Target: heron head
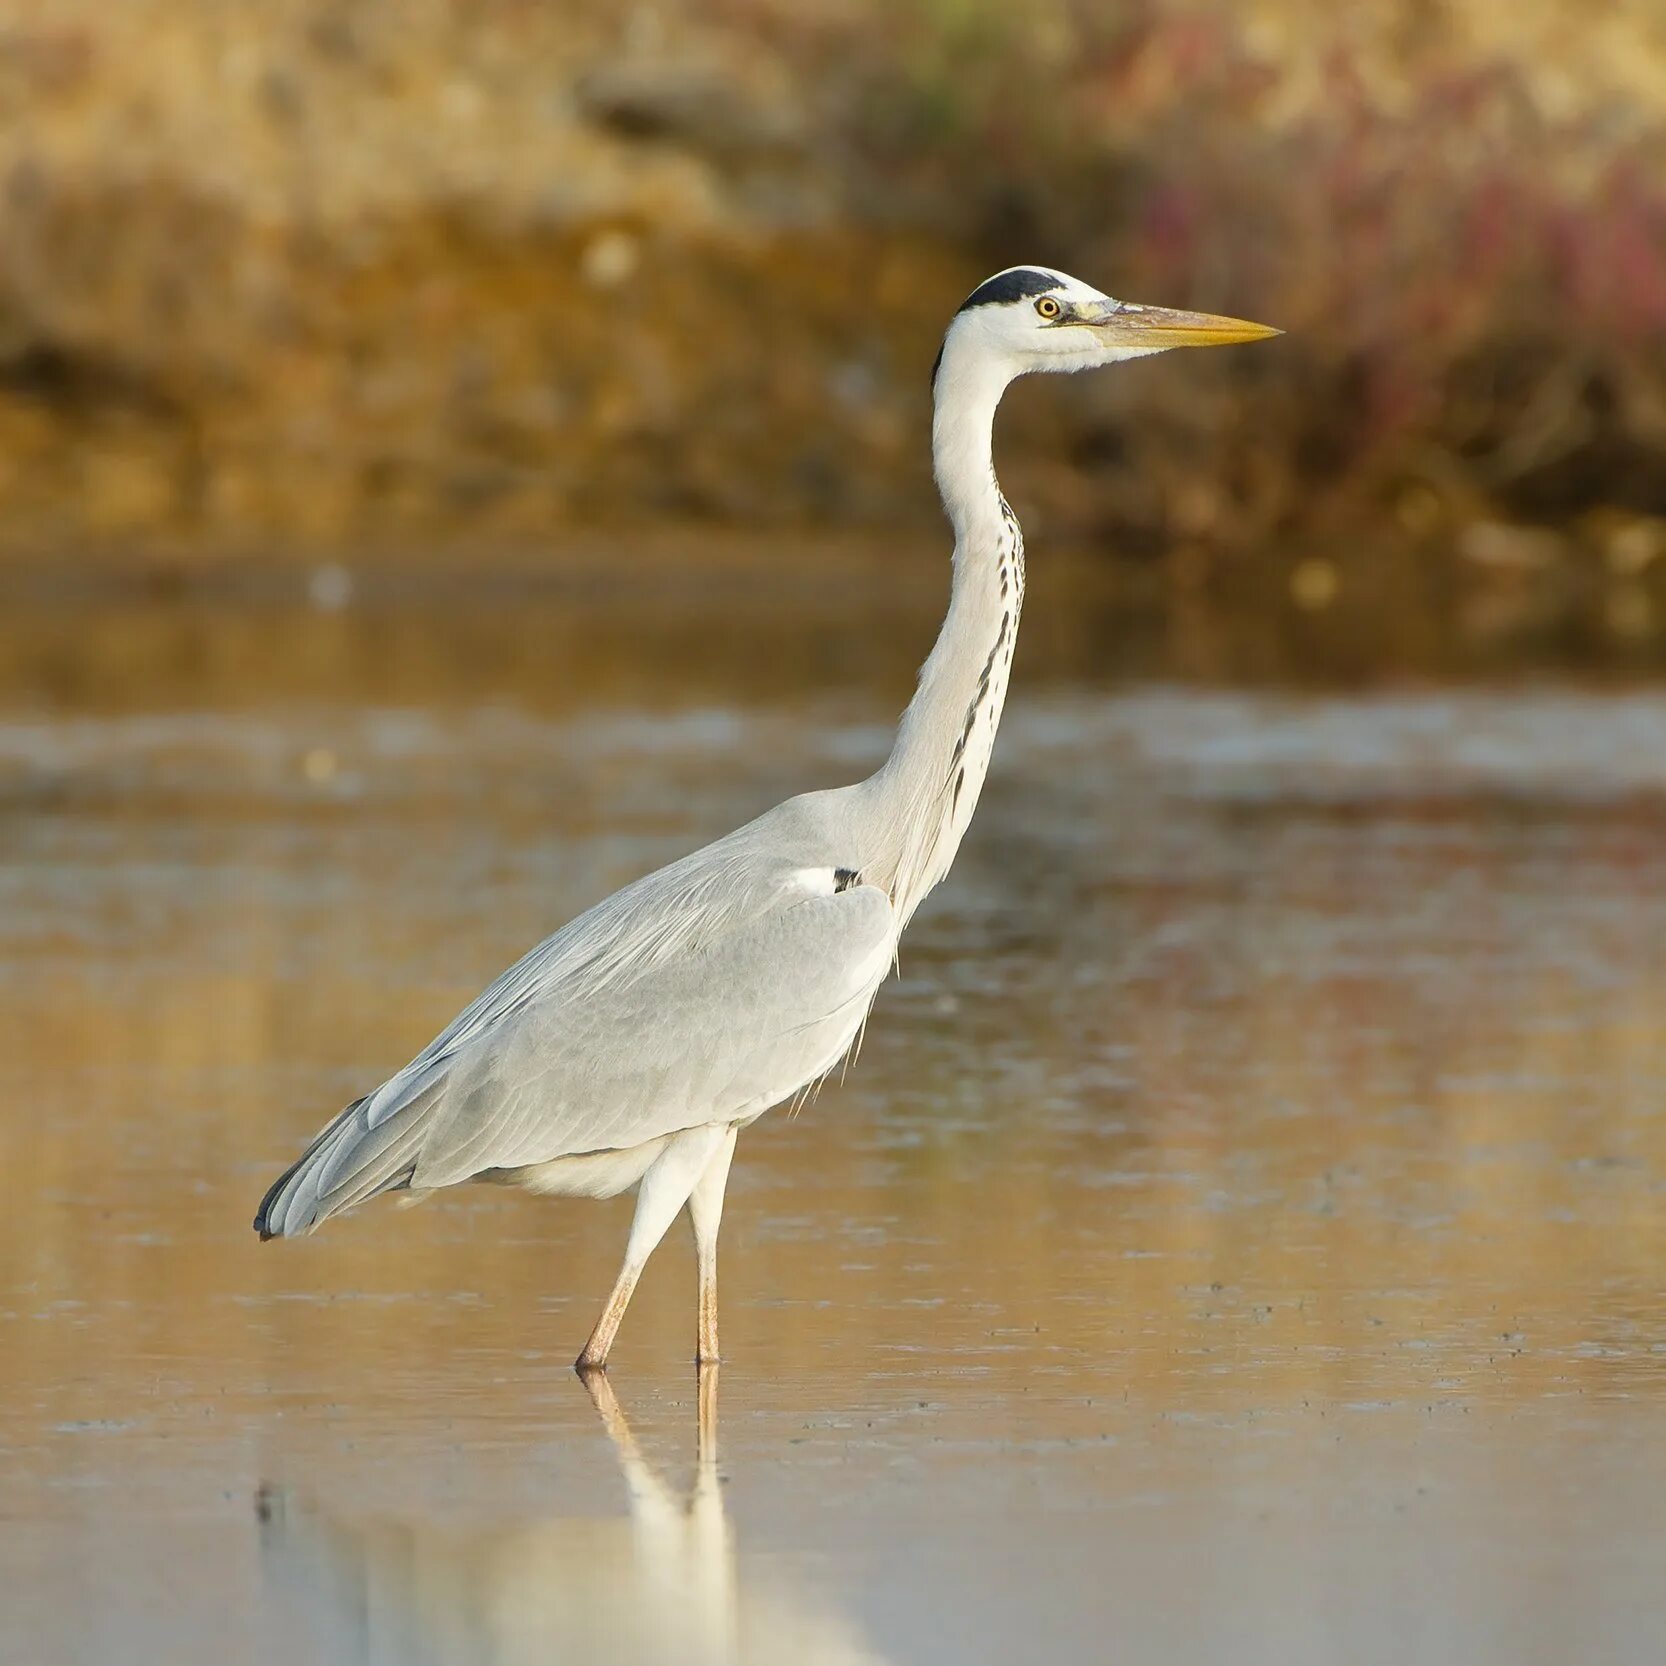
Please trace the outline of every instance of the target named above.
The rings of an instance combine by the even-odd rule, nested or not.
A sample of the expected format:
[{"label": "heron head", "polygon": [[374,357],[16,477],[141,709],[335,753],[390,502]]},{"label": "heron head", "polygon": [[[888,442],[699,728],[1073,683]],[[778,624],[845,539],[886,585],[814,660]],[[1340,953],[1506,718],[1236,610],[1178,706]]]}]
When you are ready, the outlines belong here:
[{"label": "heron head", "polygon": [[1094,368],[1179,347],[1216,346],[1262,339],[1282,333],[1273,327],[1234,318],[1119,301],[1066,274],[1048,268],[1023,266],[1007,269],[983,282],[967,297],[950,325],[938,363],[940,368],[949,358],[975,360],[1003,371],[1007,380],[1033,372],[1069,372]]}]

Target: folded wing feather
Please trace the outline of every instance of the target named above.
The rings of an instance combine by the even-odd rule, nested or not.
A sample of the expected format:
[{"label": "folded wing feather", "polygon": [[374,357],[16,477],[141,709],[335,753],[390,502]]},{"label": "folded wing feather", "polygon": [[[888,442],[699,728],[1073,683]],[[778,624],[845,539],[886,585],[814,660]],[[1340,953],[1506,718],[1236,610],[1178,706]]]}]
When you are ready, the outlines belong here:
[{"label": "folded wing feather", "polygon": [[756,1115],[831,1069],[852,1041],[893,958],[896,928],[890,898],[872,885],[833,890],[814,865],[759,854],[757,843],[725,842],[644,878],[568,924],[497,979],[407,1066],[340,1117],[270,1194],[256,1225],[282,1232],[306,1231],[330,1214],[389,1186],[441,1187],[490,1169],[511,1169],[582,1152],[627,1148],[684,1128]]}]

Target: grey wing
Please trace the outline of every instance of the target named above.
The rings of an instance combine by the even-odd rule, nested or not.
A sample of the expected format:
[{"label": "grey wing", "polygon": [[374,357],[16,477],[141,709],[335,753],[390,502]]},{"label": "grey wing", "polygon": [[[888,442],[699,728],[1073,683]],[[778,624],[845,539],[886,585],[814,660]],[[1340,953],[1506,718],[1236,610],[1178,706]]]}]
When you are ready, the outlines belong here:
[{"label": "grey wing", "polygon": [[514,1168],[579,1153],[628,1148],[685,1128],[754,1116],[827,1072],[849,1048],[891,963],[894,947],[893,913],[887,895],[874,887],[856,887],[830,895],[777,895],[745,921],[632,977],[589,992],[568,991],[529,1003],[460,1052],[450,1067],[444,1104],[438,1109],[411,1182],[418,1187],[450,1184],[489,1168]]},{"label": "grey wing", "polygon": [[678,1129],[755,1115],[830,1069],[853,1040],[895,952],[895,919],[888,895],[874,886],[835,890],[831,871],[710,851],[643,880],[565,927],[496,981],[408,1066],[336,1119],[268,1193],[254,1223],[263,1235],[294,1235],[378,1192],[400,1186],[431,1187],[581,1152],[632,1147]]}]

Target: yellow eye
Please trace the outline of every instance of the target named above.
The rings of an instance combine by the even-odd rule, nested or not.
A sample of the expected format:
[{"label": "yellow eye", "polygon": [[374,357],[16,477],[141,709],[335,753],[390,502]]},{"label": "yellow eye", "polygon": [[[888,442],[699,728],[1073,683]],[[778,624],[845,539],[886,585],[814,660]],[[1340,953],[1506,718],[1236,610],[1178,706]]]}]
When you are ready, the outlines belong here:
[{"label": "yellow eye", "polygon": [[1060,303],[1054,298],[1050,296],[1044,296],[1036,302],[1036,311],[1043,319],[1050,320],[1058,318],[1061,312]]}]

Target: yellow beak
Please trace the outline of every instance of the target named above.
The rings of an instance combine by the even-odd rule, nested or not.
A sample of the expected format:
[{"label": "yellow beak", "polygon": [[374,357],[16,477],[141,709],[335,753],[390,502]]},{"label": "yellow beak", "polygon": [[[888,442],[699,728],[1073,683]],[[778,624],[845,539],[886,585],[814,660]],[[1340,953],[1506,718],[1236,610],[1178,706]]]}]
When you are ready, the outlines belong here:
[{"label": "yellow beak", "polygon": [[1079,320],[1101,331],[1109,339],[1132,346],[1158,348],[1218,346],[1266,339],[1284,333],[1275,327],[1230,317],[1125,302],[1091,311],[1083,309]]}]

